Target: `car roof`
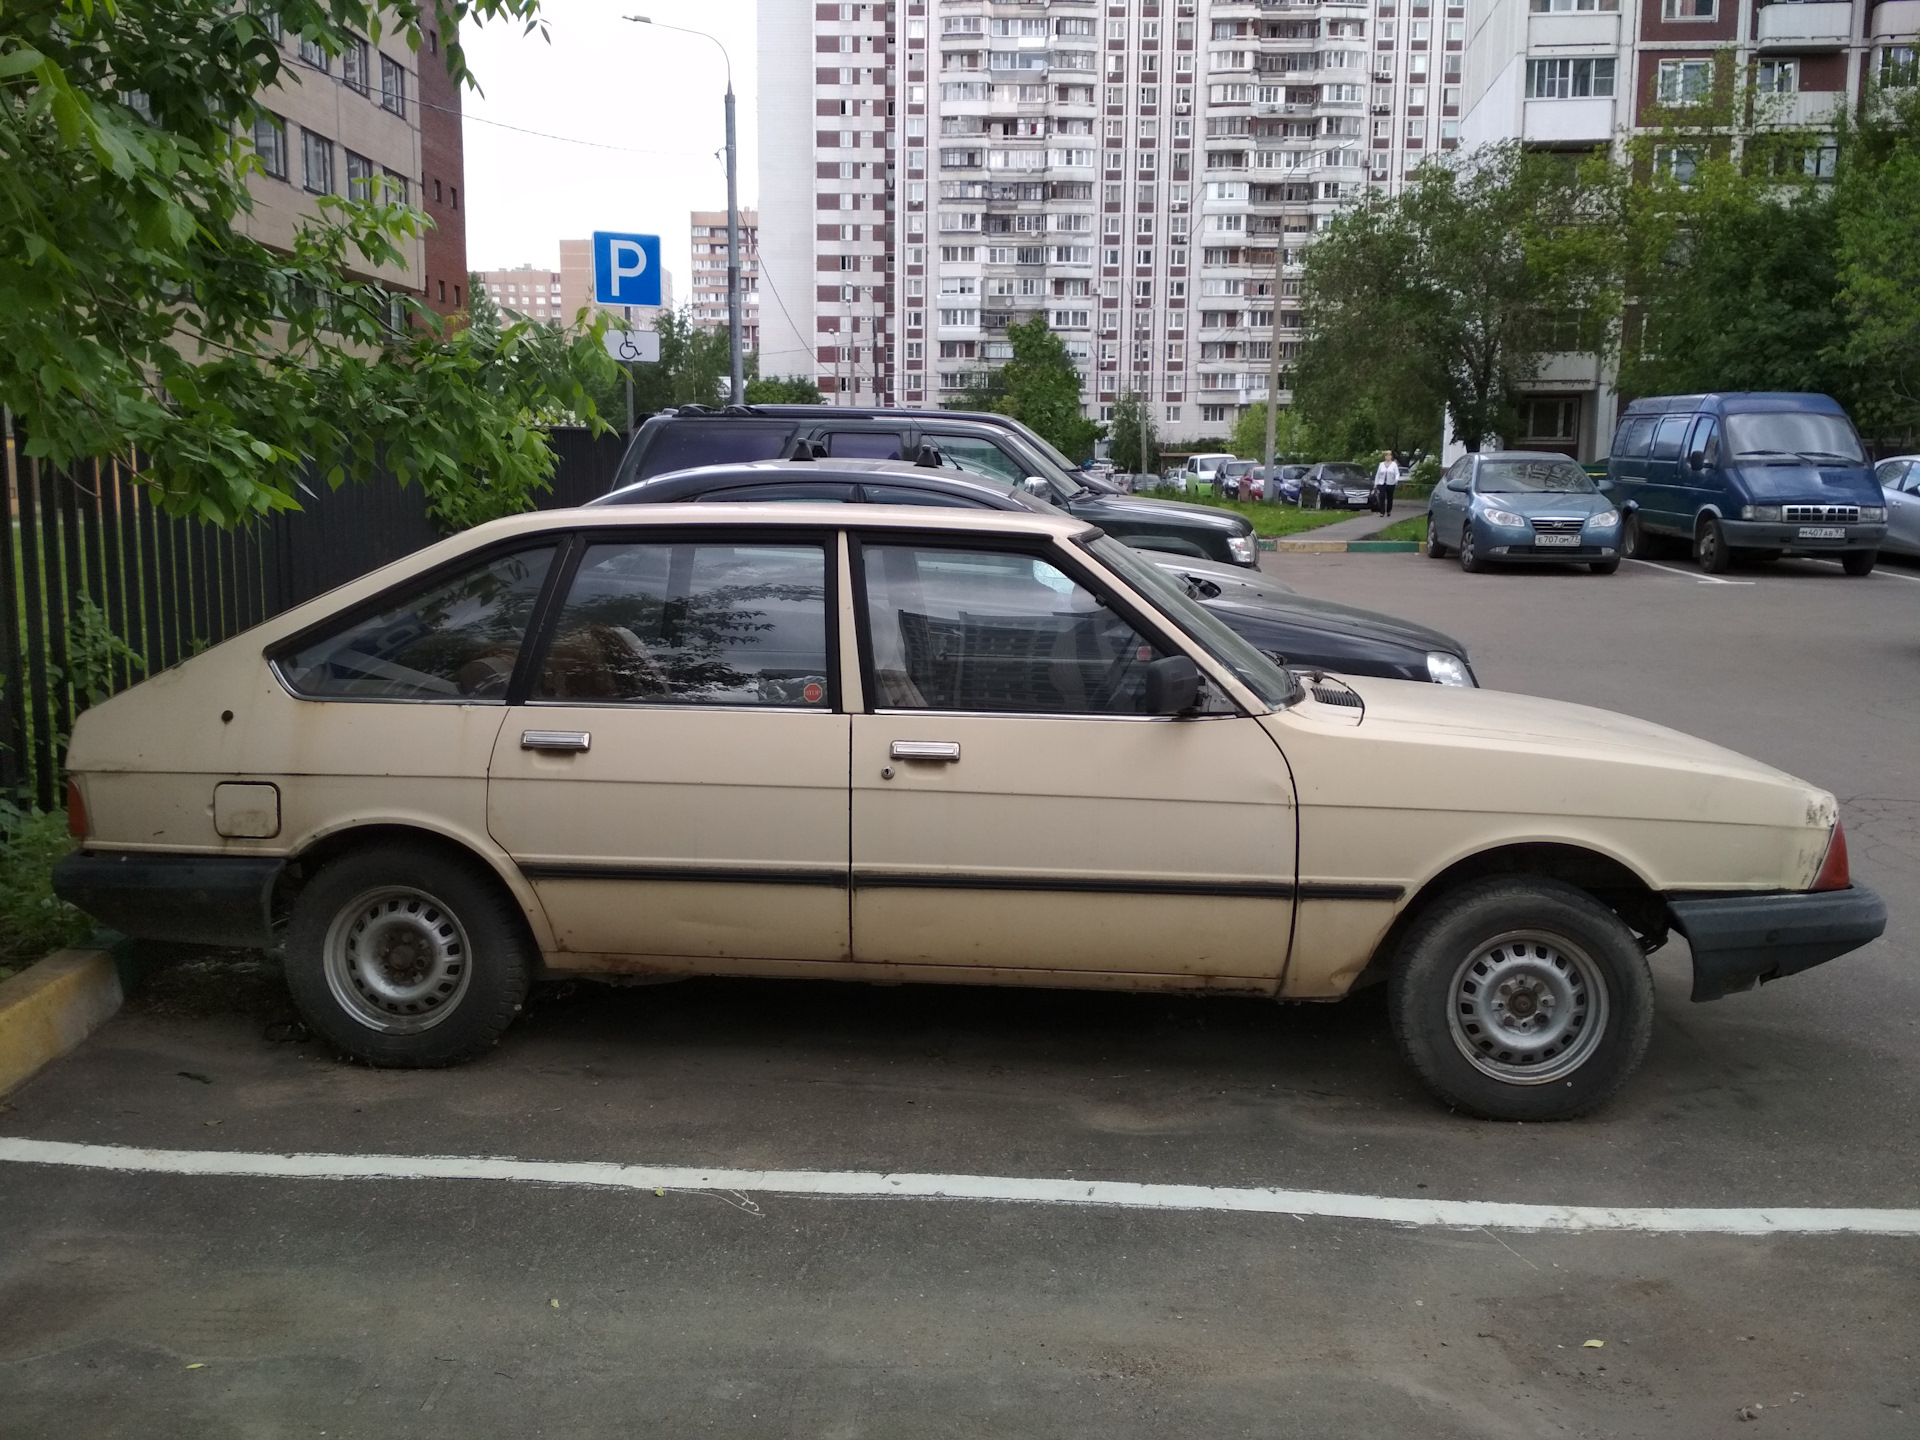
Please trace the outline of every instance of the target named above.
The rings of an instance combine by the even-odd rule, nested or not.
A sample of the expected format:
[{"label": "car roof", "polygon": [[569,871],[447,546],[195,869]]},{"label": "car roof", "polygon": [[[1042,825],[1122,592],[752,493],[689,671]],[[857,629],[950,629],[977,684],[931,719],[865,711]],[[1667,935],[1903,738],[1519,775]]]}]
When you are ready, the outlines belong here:
[{"label": "car roof", "polygon": [[1481,461],[1562,461],[1572,464],[1578,464],[1563,452],[1522,450],[1497,450],[1486,452],[1480,452],[1476,458]]},{"label": "car roof", "polygon": [[1715,392],[1703,394],[1641,398],[1629,403],[1622,416],[1692,413],[1738,413],[1758,411],[1794,411],[1846,415],[1844,407],[1830,396],[1815,392]]},{"label": "car roof", "polygon": [[667,472],[632,483],[588,502],[588,509],[635,503],[637,491],[700,491],[701,482],[776,483],[787,481],[797,484],[839,481],[851,483],[881,479],[898,486],[977,499],[989,508],[1051,510],[1016,487],[1001,486],[966,472],[919,465],[896,459],[831,458],[819,460],[783,460],[731,462]]}]

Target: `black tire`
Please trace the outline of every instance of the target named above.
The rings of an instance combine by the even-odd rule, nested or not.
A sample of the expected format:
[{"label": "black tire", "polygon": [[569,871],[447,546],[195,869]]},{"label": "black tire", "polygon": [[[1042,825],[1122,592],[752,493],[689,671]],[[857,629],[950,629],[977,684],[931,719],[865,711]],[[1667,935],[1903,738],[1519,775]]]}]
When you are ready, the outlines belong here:
[{"label": "black tire", "polygon": [[1445,558],[1445,549],[1438,541],[1436,537],[1437,523],[1434,514],[1430,511],[1427,519],[1426,552],[1428,558],[1435,559]]},{"label": "black tire", "polygon": [[1845,552],[1841,559],[1843,570],[1848,576],[1861,577],[1869,575],[1874,568],[1877,561],[1877,550]]},{"label": "black tire", "polygon": [[1622,558],[1648,559],[1647,538],[1637,513],[1629,513],[1623,519],[1619,553]]},{"label": "black tire", "polygon": [[1572,1118],[1599,1106],[1621,1087],[1643,1058],[1651,1036],[1654,992],[1645,958],[1631,931],[1608,907],[1567,883],[1543,877],[1503,876],[1469,883],[1428,906],[1403,937],[1388,980],[1389,1019],[1403,1054],[1428,1087],[1449,1106],[1485,1119],[1537,1121]]},{"label": "black tire", "polygon": [[1610,560],[1591,562],[1589,568],[1594,575],[1611,575],[1617,572],[1621,563],[1618,557]]},{"label": "black tire", "polygon": [[1317,487],[1314,493],[1314,502],[1312,508],[1317,511],[1324,510],[1325,506],[1324,495]]},{"label": "black tire", "polygon": [[1703,571],[1710,574],[1725,574],[1732,566],[1732,551],[1726,540],[1724,529],[1717,518],[1708,515],[1701,520],[1695,537],[1694,558]]},{"label": "black tire", "polygon": [[285,973],[294,1000],[310,1027],[347,1054],[376,1066],[407,1068],[449,1066],[471,1058],[491,1048],[521,1009],[538,959],[518,906],[478,865],[430,848],[386,844],[348,853],[323,867],[295,900],[287,932]]},{"label": "black tire", "polygon": [[1458,553],[1460,567],[1467,573],[1484,573],[1488,567],[1488,563],[1478,551],[1470,516],[1463,521],[1460,549]]}]

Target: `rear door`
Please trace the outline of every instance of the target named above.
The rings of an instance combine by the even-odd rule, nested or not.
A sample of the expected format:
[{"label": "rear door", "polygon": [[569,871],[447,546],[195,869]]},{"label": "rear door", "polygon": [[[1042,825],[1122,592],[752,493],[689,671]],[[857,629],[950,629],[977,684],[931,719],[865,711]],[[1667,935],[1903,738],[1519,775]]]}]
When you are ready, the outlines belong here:
[{"label": "rear door", "polygon": [[1920,462],[1902,459],[1888,462],[1879,467],[1877,476],[1882,486],[1888,513],[1888,548],[1910,555],[1920,555]]},{"label": "rear door", "polygon": [[1654,527],[1671,533],[1692,534],[1692,489],[1683,482],[1684,444],[1694,419],[1692,414],[1661,415],[1654,428],[1650,453],[1646,462],[1647,477],[1640,504],[1641,512]]}]

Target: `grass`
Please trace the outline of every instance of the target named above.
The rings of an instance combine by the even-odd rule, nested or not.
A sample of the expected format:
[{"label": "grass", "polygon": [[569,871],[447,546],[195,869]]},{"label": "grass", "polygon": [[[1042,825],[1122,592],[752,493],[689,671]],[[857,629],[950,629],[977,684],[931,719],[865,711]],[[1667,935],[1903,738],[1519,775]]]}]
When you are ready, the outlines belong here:
[{"label": "grass", "polygon": [[1427,518],[1425,514],[1416,514],[1395,522],[1372,538],[1381,540],[1422,542],[1425,538],[1427,529]]},{"label": "grass", "polygon": [[56,949],[80,942],[95,928],[93,920],[51,892],[50,877],[52,866],[72,848],[64,810],[19,813],[0,836],[0,980],[6,979]]},{"label": "grass", "polygon": [[1267,537],[1291,535],[1345,519],[1350,519],[1361,512],[1337,510],[1320,511],[1300,509],[1283,502],[1243,502],[1202,494],[1178,495],[1172,492],[1155,492],[1162,498],[1176,499],[1231,511],[1245,516],[1252,524],[1257,535]]}]

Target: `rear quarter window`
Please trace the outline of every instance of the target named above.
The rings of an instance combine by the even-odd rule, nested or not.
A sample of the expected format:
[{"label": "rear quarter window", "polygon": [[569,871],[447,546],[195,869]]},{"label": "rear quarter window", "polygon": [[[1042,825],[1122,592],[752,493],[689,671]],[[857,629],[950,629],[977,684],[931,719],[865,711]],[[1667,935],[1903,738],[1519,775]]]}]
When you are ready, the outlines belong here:
[{"label": "rear quarter window", "polygon": [[643,479],[693,467],[774,459],[782,453],[796,430],[794,425],[739,424],[691,420],[664,426],[647,450],[633,479]]},{"label": "rear quarter window", "polygon": [[1620,424],[1615,436],[1613,455],[1622,458],[1641,458],[1648,455],[1654,420],[1648,417],[1629,417]]}]

